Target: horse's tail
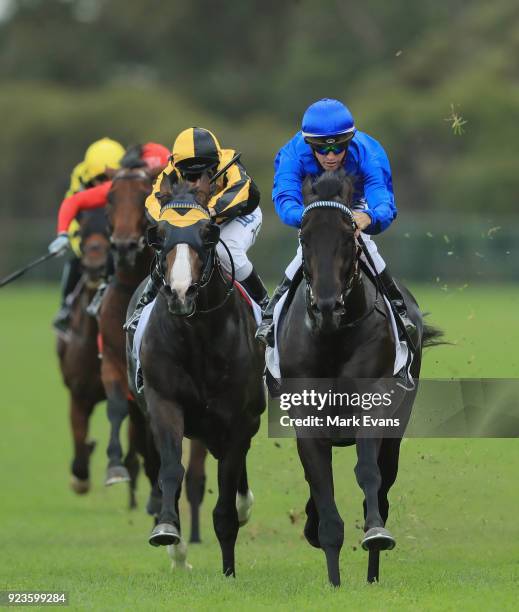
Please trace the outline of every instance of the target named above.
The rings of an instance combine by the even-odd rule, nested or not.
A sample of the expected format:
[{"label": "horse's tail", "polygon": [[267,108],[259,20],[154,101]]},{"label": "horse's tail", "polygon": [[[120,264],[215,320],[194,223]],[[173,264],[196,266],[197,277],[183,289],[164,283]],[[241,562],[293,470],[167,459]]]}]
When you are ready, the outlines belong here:
[{"label": "horse's tail", "polygon": [[432,347],[442,345],[447,345],[452,344],[444,339],[444,331],[432,325],[424,324],[423,328],[422,345],[423,348]]}]

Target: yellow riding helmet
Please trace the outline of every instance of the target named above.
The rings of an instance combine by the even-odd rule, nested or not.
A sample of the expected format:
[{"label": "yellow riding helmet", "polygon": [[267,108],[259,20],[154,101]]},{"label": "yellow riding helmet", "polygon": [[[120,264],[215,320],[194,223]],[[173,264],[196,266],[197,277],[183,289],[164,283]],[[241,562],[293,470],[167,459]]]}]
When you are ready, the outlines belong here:
[{"label": "yellow riding helmet", "polygon": [[120,168],[120,161],[125,152],[124,148],[119,142],[105,137],[91,144],[86,151],[83,163],[84,165],[82,179],[84,183],[88,183],[97,176],[101,175],[105,172],[107,167],[115,169]]},{"label": "yellow riding helmet", "polygon": [[80,191],[84,188],[84,179],[83,179],[85,168],[84,162],[82,161],[75,166],[71,174],[69,187],[64,197],[68,197]]},{"label": "yellow riding helmet", "polygon": [[192,127],[181,132],[176,139],[172,150],[173,164],[178,168],[181,173],[190,174],[199,174],[204,171],[214,168],[219,164],[220,160],[221,150],[219,142],[213,133],[206,129],[198,127]]}]

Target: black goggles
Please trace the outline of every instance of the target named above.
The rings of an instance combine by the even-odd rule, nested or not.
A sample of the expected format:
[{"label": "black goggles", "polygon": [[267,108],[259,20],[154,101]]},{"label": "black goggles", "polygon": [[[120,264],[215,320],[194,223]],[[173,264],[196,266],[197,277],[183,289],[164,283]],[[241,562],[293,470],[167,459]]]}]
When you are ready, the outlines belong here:
[{"label": "black goggles", "polygon": [[190,182],[196,182],[201,178],[203,174],[207,174],[210,179],[214,175],[216,168],[216,164],[215,166],[209,167],[202,170],[198,169],[197,170],[189,169],[183,169],[178,166],[178,170],[183,180]]},{"label": "black goggles", "polygon": [[340,135],[333,137],[306,137],[305,142],[311,146],[312,150],[322,155],[326,155],[331,152],[337,155],[343,152],[347,149],[350,142],[354,136],[354,132]]}]

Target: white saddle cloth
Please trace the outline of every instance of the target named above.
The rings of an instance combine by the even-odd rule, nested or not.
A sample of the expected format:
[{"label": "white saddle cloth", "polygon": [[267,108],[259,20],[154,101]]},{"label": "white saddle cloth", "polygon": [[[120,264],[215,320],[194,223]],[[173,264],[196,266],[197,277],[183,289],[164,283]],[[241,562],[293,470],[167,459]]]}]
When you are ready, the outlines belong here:
[{"label": "white saddle cloth", "polygon": [[[134,336],[132,351],[133,356],[136,362],[135,377],[136,388],[139,389],[139,375],[141,367],[140,364],[140,350],[143,336],[156,300],[156,298],[144,307],[140,316]],[[253,315],[257,325],[261,324],[262,316],[262,312],[260,306],[252,299],[244,288],[240,285],[241,290],[248,296],[252,304]]]}]

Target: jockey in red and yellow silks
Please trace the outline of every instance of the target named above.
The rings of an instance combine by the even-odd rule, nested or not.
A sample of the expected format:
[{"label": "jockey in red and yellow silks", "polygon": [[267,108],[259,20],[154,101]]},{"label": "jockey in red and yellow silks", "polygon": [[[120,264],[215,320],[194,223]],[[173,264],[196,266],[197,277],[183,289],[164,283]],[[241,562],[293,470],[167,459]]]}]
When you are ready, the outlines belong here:
[{"label": "jockey in red and yellow silks", "polygon": [[[84,191],[79,192],[64,199],[60,207],[58,215],[57,230],[58,235],[67,232],[71,222],[77,215],[80,211],[102,207],[106,205],[108,194],[112,185],[112,180],[106,180],[100,184]],[[140,156],[149,168],[165,167],[168,163],[170,154],[167,148],[157,143],[148,143],[142,146],[142,152]]]},{"label": "jockey in red and yellow silks", "polygon": [[[67,330],[70,314],[70,306],[67,302],[67,296],[71,294],[80,277],[79,262],[79,244],[77,236],[77,224],[76,217],[81,211],[104,207],[112,184],[105,173],[107,169],[119,169],[125,151],[121,145],[108,139],[103,139],[90,146],[85,156],[85,160],[76,166],[71,176],[71,186],[59,208],[57,227],[57,237],[49,246],[49,252],[60,252],[70,245],[76,256],[68,262],[65,269],[62,284],[62,306],[53,324],[59,332]],[[164,167],[168,164],[169,150],[165,147],[157,143],[148,143],[140,147],[140,158],[151,168]],[[80,183],[84,189],[74,193],[74,187]]]}]

